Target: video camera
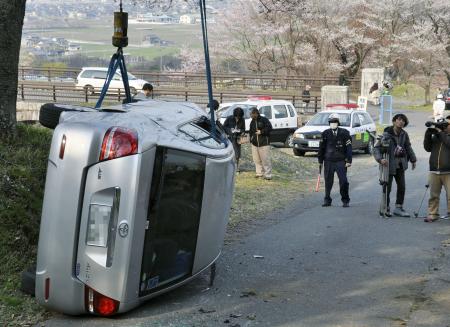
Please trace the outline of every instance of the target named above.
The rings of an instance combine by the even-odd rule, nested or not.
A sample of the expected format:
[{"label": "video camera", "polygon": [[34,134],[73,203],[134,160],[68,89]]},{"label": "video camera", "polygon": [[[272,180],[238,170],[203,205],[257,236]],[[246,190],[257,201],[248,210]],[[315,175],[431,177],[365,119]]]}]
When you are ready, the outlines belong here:
[{"label": "video camera", "polygon": [[441,130],[445,130],[448,127],[449,123],[444,119],[439,119],[439,120],[435,122],[431,121],[427,121],[425,124],[426,127],[431,128],[437,128]]},{"label": "video camera", "polygon": [[378,140],[380,145],[381,152],[384,153],[388,152],[390,147],[391,139],[391,137],[389,133],[385,132],[382,135],[378,136]]}]

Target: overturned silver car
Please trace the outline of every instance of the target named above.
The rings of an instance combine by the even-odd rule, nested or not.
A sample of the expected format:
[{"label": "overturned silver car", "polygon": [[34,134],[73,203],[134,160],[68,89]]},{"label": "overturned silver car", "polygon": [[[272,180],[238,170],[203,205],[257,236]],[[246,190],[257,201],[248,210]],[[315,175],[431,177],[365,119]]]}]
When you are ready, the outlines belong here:
[{"label": "overturned silver car", "polygon": [[210,121],[195,104],[157,101],[140,102],[95,110],[64,109],[54,132],[49,157],[38,250],[35,291],[38,302],[50,309],[73,315],[88,313],[106,316],[130,310],[150,298],[184,284],[214,263],[220,254],[230,209],[234,184],[235,161],[232,145],[221,136],[212,137]]}]

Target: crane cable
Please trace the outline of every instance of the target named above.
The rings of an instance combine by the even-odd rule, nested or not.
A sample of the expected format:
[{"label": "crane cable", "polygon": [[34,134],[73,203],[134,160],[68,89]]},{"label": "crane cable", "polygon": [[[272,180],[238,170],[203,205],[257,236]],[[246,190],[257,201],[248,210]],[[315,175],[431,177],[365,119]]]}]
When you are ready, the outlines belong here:
[{"label": "crane cable", "polygon": [[206,75],[208,91],[208,99],[210,111],[211,121],[211,133],[215,138],[222,139],[218,135],[216,129],[215,112],[214,114],[213,103],[212,82],[211,73],[209,51],[207,30],[206,13],[206,7],[205,0],[199,0],[201,19],[203,39],[204,54],[205,58]]}]

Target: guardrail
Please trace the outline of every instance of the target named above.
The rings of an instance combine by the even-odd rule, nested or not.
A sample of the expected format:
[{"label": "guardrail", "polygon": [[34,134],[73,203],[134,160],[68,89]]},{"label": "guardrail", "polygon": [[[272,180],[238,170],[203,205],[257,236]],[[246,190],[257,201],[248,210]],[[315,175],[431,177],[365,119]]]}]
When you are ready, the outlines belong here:
[{"label": "guardrail", "polygon": [[[94,94],[84,89],[78,89],[72,85],[55,84],[31,82],[19,82],[18,87],[18,95],[17,100],[27,102],[50,102],[73,103],[92,103],[97,101],[100,93],[100,89],[95,89]],[[171,101],[186,101],[193,102],[201,106],[205,106],[208,102],[208,94],[206,90],[179,89],[169,88],[155,88],[152,98]],[[299,113],[312,113],[319,111],[321,98],[318,96],[312,96],[309,98],[310,102],[308,106],[304,106],[303,97],[290,93],[252,92],[251,94],[255,96],[261,95],[270,96],[274,99],[291,101]],[[249,92],[227,91],[220,91],[214,90],[214,96],[220,103],[229,102],[246,101],[249,95]],[[110,88],[103,101],[121,103],[126,98],[124,89],[112,89]]]},{"label": "guardrail", "polygon": [[[224,89],[272,90],[295,91],[299,93],[304,89],[305,85],[310,85],[313,92],[319,92],[324,85],[339,85],[339,77],[335,76],[291,76],[260,74],[234,74],[214,73],[212,81],[214,89]],[[148,81],[156,87],[197,88],[206,87],[206,82],[205,75],[201,73],[165,72],[130,71],[134,76]],[[80,71],[78,68],[67,68],[63,69],[51,68],[40,68],[21,66],[19,68],[19,81],[63,82],[74,83]],[[350,91],[359,91],[361,82],[360,78],[351,78],[347,80]]]}]

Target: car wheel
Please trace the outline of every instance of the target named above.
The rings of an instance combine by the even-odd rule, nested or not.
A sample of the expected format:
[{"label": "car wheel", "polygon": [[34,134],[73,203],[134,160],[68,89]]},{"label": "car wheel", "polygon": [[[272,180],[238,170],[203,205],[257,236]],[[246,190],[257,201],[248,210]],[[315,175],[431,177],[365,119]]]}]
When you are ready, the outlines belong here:
[{"label": "car wheel", "polygon": [[284,146],[289,148],[293,148],[294,144],[293,143],[293,133],[290,133],[287,137],[284,143]]},{"label": "car wheel", "polygon": [[372,137],[371,139],[370,137],[369,142],[367,146],[364,150],[365,153],[368,154],[372,155],[374,150],[374,141]]},{"label": "car wheel", "polygon": [[94,95],[95,91],[94,93],[94,87],[90,85],[85,85],[83,88],[85,92],[89,95]]},{"label": "car wheel", "polygon": [[303,156],[305,155],[305,151],[293,148],[293,152],[295,156]]},{"label": "car wheel", "polygon": [[42,105],[40,109],[39,117],[39,121],[42,126],[53,129],[58,125],[60,116],[62,112],[71,111],[78,111],[80,112],[85,111],[89,111],[89,109],[84,107],[80,107],[68,105],[59,104],[51,103],[47,103]]},{"label": "car wheel", "polygon": [[136,88],[132,87],[130,87],[130,92],[132,96],[136,96],[138,92],[137,92]]},{"label": "car wheel", "polygon": [[21,291],[32,296],[35,296],[35,286],[36,272],[36,268],[37,267],[33,266],[26,270],[21,273],[21,285],[20,287]]}]

